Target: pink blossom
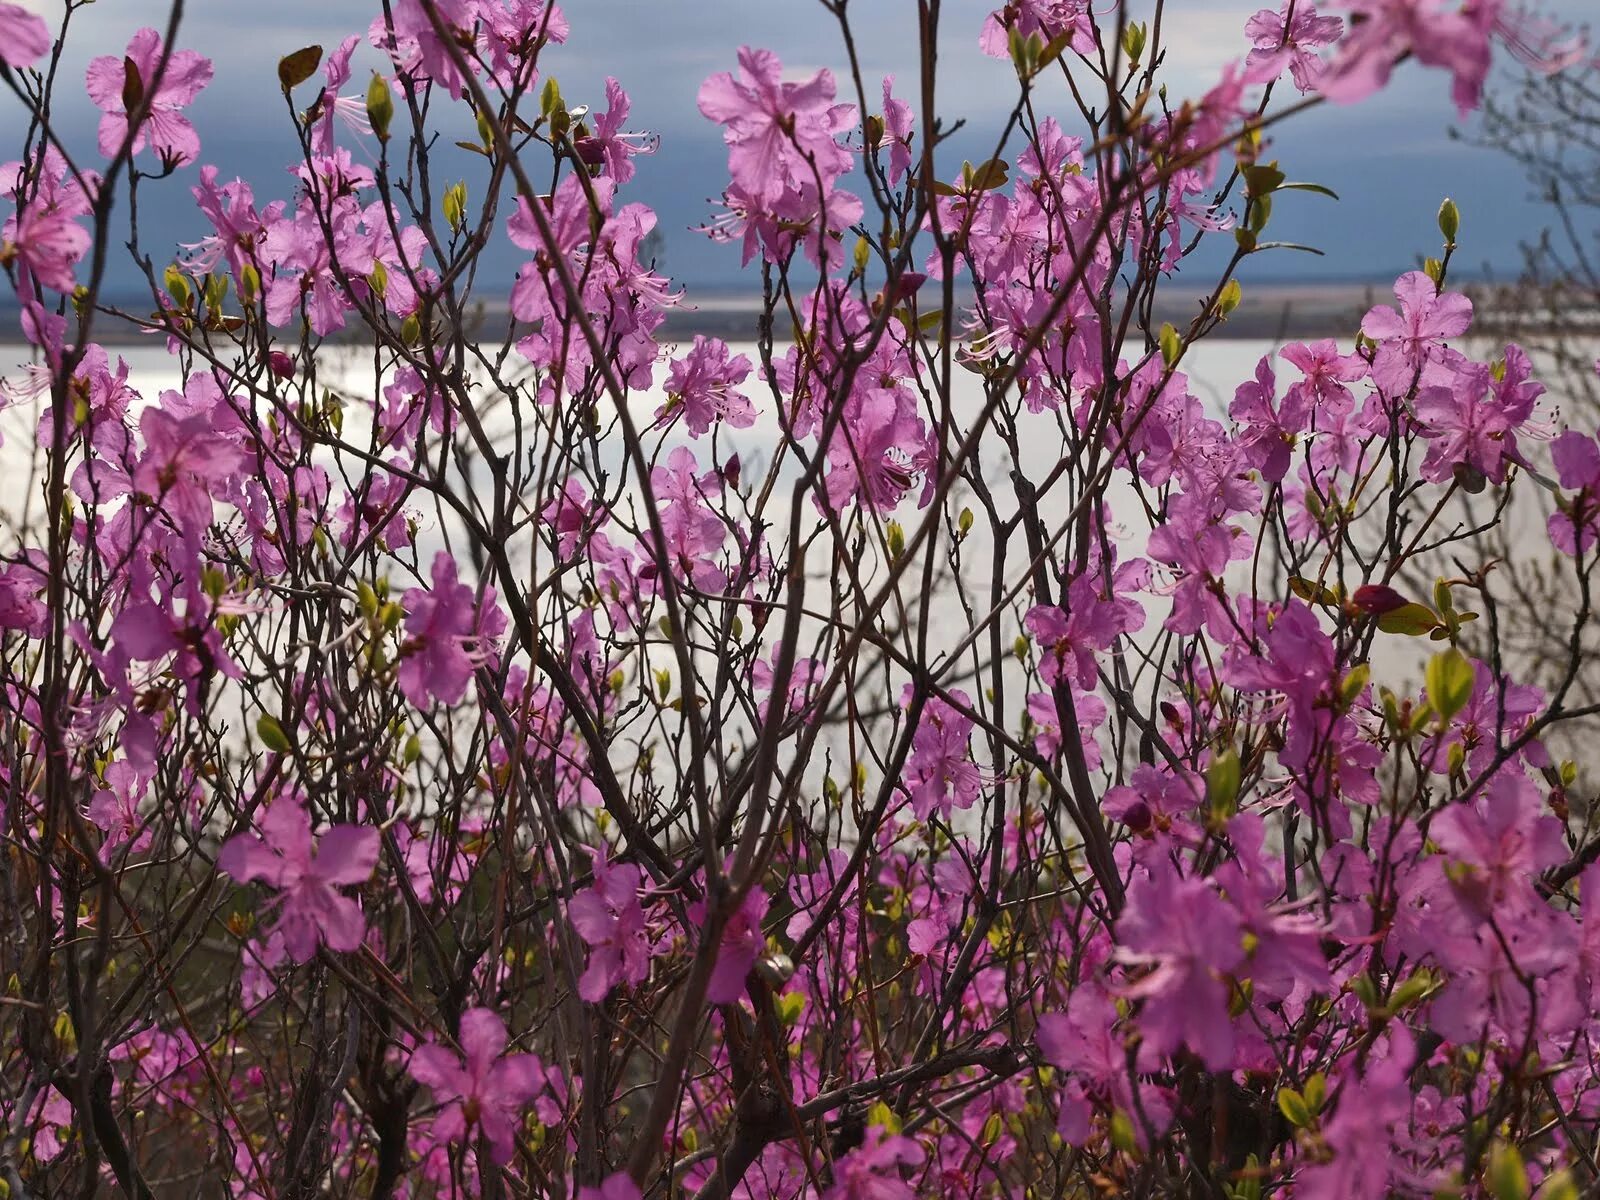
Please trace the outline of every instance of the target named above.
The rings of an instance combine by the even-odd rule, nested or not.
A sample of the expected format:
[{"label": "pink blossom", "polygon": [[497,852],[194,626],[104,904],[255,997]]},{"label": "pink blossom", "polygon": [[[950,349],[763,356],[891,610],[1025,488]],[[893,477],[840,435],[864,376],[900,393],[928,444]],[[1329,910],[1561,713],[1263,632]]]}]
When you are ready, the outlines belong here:
[{"label": "pink blossom", "polygon": [[641,984],[649,974],[650,941],[638,895],[641,879],[639,868],[630,864],[611,864],[602,851],[595,853],[593,867],[595,880],[592,886],[574,895],[568,906],[568,916],[574,928],[590,948],[589,963],[579,981],[579,997],[590,1003],[599,1003],[618,983]]},{"label": "pink blossom", "polygon": [[[1278,78],[1287,66],[1297,89],[1302,93],[1314,90],[1324,67],[1316,51],[1334,42],[1343,30],[1343,22],[1337,17],[1319,16],[1312,3],[1286,0],[1280,10],[1262,9],[1249,19],[1245,27],[1245,34],[1254,44],[1246,62],[1251,78],[1265,82]],[[1293,18],[1288,15],[1292,4]]]},{"label": "pink blossom", "polygon": [[1569,429],[1556,438],[1550,450],[1561,487],[1577,494],[1559,499],[1557,510],[1548,517],[1548,530],[1553,544],[1564,553],[1575,555],[1589,550],[1600,537],[1600,447],[1594,438]]},{"label": "pink blossom", "polygon": [[604,170],[605,174],[619,184],[627,183],[636,174],[632,159],[635,155],[655,153],[656,145],[651,135],[622,132],[631,108],[628,96],[616,79],[608,77],[605,86],[608,107],[606,111],[593,117],[594,133],[576,140],[575,149],[586,164]]},{"label": "pink blossom", "polygon": [[[953,808],[968,809],[978,800],[983,779],[970,757],[970,742],[974,721],[960,709],[971,710],[972,702],[965,692],[955,688],[949,692],[951,703],[937,697],[928,698],[923,707],[904,774],[913,812],[919,820],[926,820],[936,813],[947,819]],[[902,703],[908,706],[913,702],[914,688],[908,684]]]},{"label": "pink blossom", "polygon": [[91,61],[86,76],[88,95],[103,112],[99,125],[99,151],[106,156],[116,155],[127,137],[131,103],[133,111],[147,110],[130,148],[135,154],[149,144],[166,163],[181,165],[192,161],[200,151],[199,137],[181,110],[191,104],[212,79],[212,62],[196,51],[175,51],[166,56],[161,37],[155,29],[146,27],[134,34],[123,56],[100,56]]},{"label": "pink blossom", "polygon": [[491,1009],[476,1007],[461,1014],[459,1039],[463,1056],[431,1040],[416,1048],[411,1057],[408,1072],[432,1091],[434,1101],[442,1106],[432,1121],[431,1132],[437,1142],[464,1142],[475,1128],[489,1141],[494,1162],[505,1163],[513,1157],[522,1112],[544,1084],[544,1071],[537,1057],[527,1054],[504,1054],[508,1041],[505,1023]]},{"label": "pink blossom", "polygon": [[1363,319],[1362,331],[1380,344],[1373,365],[1373,378],[1391,396],[1403,396],[1410,390],[1426,362],[1439,360],[1444,339],[1463,334],[1471,323],[1472,303],[1464,294],[1440,292],[1437,284],[1423,272],[1415,271],[1402,275],[1393,288],[1400,303],[1400,312],[1389,306],[1374,306]]},{"label": "pink blossom", "polygon": [[21,163],[8,163],[0,167],[0,192],[17,204],[17,210],[0,228],[0,267],[15,260],[32,272],[41,287],[69,294],[75,288],[75,268],[92,244],[92,236],[77,220],[91,211],[91,201],[69,171],[65,160],[52,148],[44,154],[42,166],[31,171]]},{"label": "pink blossom", "polygon": [[1160,858],[1128,889],[1126,906],[1117,924],[1119,961],[1148,970],[1122,988],[1123,995],[1142,1001],[1137,1017],[1146,1055],[1169,1055],[1184,1044],[1214,1070],[1224,1070],[1232,1065],[1235,1041],[1228,1009],[1229,988],[1223,977],[1243,964],[1242,929],[1237,916],[1205,880],[1181,876],[1166,858]]},{"label": "pink blossom", "polygon": [[919,1193],[903,1180],[902,1167],[921,1165],[926,1154],[914,1140],[898,1135],[879,1136],[846,1154],[835,1164],[832,1184],[824,1194],[824,1200],[914,1200]]},{"label": "pink blossom", "polygon": [[724,139],[730,148],[729,168],[736,186],[756,201],[774,201],[786,190],[803,188],[810,184],[813,170],[828,178],[850,169],[851,155],[835,138],[853,123],[854,106],[834,104],[835,84],[831,71],[821,69],[805,83],[781,82],[782,64],[773,52],[744,47],[739,50],[739,78],[725,71],[707,79],[699,91],[698,103],[701,114],[725,127]]},{"label": "pink blossom", "polygon": [[[744,994],[746,978],[765,948],[762,923],[770,898],[761,888],[751,888],[722,928],[713,971],[705,994],[710,1004],[731,1004]],[[697,902],[689,906],[689,918],[704,927],[706,915],[704,902]]]},{"label": "pink blossom", "polygon": [[597,1187],[579,1187],[578,1192],[578,1200],[641,1200],[640,1189],[626,1172],[619,1171],[610,1175]]},{"label": "pink blossom", "polygon": [[19,70],[29,67],[51,47],[52,41],[49,29],[42,18],[15,4],[0,2],[0,63]]},{"label": "pink blossom", "polygon": [[260,821],[261,836],[243,832],[224,844],[217,858],[218,869],[242,882],[259,880],[280,893],[272,903],[278,910],[277,928],[291,962],[307,962],[322,944],[335,951],[348,952],[359,948],[366,928],[359,904],[335,889],[367,882],[377,864],[380,842],[377,829],[347,824],[330,826],[319,838],[313,838],[309,813],[298,799],[285,795],[272,801]]},{"label": "pink blossom", "polygon": [[681,405],[690,434],[695,438],[705,434],[718,419],[734,428],[747,428],[755,422],[756,412],[750,401],[735,388],[749,376],[752,364],[744,354],[731,355],[727,344],[720,339],[696,334],[689,354],[672,362],[666,383],[668,403],[656,412],[659,419],[669,417],[677,405]]},{"label": "pink blossom", "polygon": [[403,596],[408,640],[402,651],[399,678],[400,690],[413,705],[426,708],[434,699],[449,706],[460,702],[475,671],[485,661],[489,647],[504,629],[505,618],[495,606],[493,589],[486,589],[481,611],[472,588],[458,582],[455,559],[442,549],[434,556],[431,587],[409,588]]}]

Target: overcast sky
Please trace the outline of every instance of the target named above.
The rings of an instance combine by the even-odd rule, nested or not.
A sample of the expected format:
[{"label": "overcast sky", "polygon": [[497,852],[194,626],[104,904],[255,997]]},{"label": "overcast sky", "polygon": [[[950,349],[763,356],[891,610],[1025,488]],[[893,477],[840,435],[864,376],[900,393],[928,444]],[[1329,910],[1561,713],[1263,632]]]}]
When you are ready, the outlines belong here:
[{"label": "overcast sky", "polygon": [[[1456,120],[1445,75],[1407,64],[1382,96],[1353,108],[1324,107],[1292,122],[1274,151],[1291,177],[1327,183],[1342,195],[1337,203],[1309,194],[1286,196],[1274,214],[1273,236],[1328,247],[1327,259],[1285,254],[1252,262],[1257,277],[1377,278],[1411,267],[1419,254],[1437,252],[1434,213],[1444,195],[1454,196],[1463,212],[1462,267],[1516,268],[1518,240],[1534,236],[1547,220],[1513,163],[1447,135]],[[650,203],[660,214],[667,272],[690,284],[733,284],[739,281],[737,250],[713,245],[689,229],[708,217],[726,174],[719,131],[698,116],[694,95],[707,74],[732,67],[741,43],[774,48],[795,74],[828,66],[842,77],[842,41],[833,19],[813,0],[573,0],[565,5],[573,37],[546,60],[569,104],[603,100],[600,85],[607,74],[616,75],[634,99],[634,126],[660,133],[661,152],[641,163],[629,197]],[[217,78],[190,111],[204,142],[202,160],[252,180],[259,201],[291,194],[292,183],[280,167],[294,151],[275,76],[278,57],[309,43],[332,47],[347,33],[366,30],[378,0],[189,0],[180,43],[212,56]],[[954,144],[955,154],[980,157],[1004,118],[1012,80],[1009,66],[980,55],[976,33],[992,2],[946,0],[940,64],[942,116],[967,118],[970,136]],[[1222,63],[1246,52],[1242,26],[1260,5],[1223,0],[1167,0],[1171,95],[1199,94],[1215,79]],[[914,79],[916,37],[914,0],[854,0],[849,10],[871,97],[886,72]],[[168,5],[157,0],[100,0],[77,16],[68,75],[78,81],[91,55],[120,51],[135,28],[165,23]],[[162,186],[174,192],[172,205],[151,205],[145,234],[151,242],[193,240],[203,232],[186,194],[193,167]],[[63,123],[74,142],[92,149],[95,113],[85,100],[63,108]],[[1552,6],[1574,20],[1592,11],[1593,0],[1560,0]],[[21,0],[51,17],[53,0]],[[356,80],[367,78],[359,59]]]}]

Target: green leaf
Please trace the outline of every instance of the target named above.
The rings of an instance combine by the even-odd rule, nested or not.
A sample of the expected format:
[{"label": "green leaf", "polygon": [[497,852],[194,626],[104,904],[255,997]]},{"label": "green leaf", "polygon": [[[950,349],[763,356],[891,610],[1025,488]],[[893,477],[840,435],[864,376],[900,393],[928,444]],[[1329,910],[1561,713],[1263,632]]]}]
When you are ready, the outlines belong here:
[{"label": "green leaf", "polygon": [[897,1135],[901,1132],[902,1124],[899,1118],[885,1102],[880,1100],[872,1105],[868,1110],[866,1123],[870,1126],[880,1128],[888,1135]]},{"label": "green leaf", "polygon": [[1041,70],[1052,62],[1069,46],[1076,31],[1070,27],[1068,29],[1051,40],[1039,54],[1034,68],[1036,72]]},{"label": "green leaf", "polygon": [[1218,295],[1216,310],[1220,317],[1225,318],[1237,309],[1242,300],[1242,287],[1238,279],[1230,279]]},{"label": "green leaf", "polygon": [[273,717],[264,713],[258,719],[256,726],[257,735],[264,746],[273,753],[288,753],[292,747],[289,739],[280,723]]},{"label": "green leaf", "polygon": [[1293,190],[1310,192],[1326,196],[1335,200],[1340,198],[1336,192],[1324,185],[1303,181],[1292,181],[1282,183],[1277,190]]},{"label": "green leaf", "polygon": [[1519,1151],[1515,1146],[1498,1140],[1491,1149],[1484,1181],[1495,1200],[1528,1200],[1531,1194],[1531,1188],[1525,1164]]},{"label": "green leaf", "polygon": [[545,81],[541,90],[540,101],[541,116],[548,117],[558,110],[564,109],[564,104],[558,81],[554,76],[548,76]]},{"label": "green leaf", "polygon": [[1431,705],[1443,724],[1465,708],[1471,697],[1475,681],[1475,674],[1472,664],[1459,649],[1453,647],[1431,658],[1425,672],[1425,681]]},{"label": "green leaf", "polygon": [[1277,242],[1259,243],[1254,249],[1261,250],[1283,249],[1304,252],[1321,257],[1325,256],[1325,252],[1315,247],[1297,243],[1283,242]]},{"label": "green leaf", "polygon": [[1421,604],[1412,602],[1380,615],[1378,619],[1378,626],[1381,631],[1409,636],[1423,636],[1438,627],[1440,621],[1432,610]]},{"label": "green leaf", "polygon": [[442,201],[442,210],[448,224],[452,231],[459,232],[465,224],[467,203],[467,187],[465,181],[459,181],[445,191]]},{"label": "green leaf", "polygon": [[1242,766],[1237,752],[1230,746],[1221,752],[1214,754],[1207,769],[1206,776],[1208,806],[1213,817],[1223,821],[1235,813],[1242,780]]},{"label": "green leaf", "polygon": [[1302,600],[1323,605],[1335,605],[1339,603],[1339,597],[1337,592],[1325,585],[1301,576],[1290,576],[1289,583],[1291,591]]},{"label": "green leaf", "polygon": [[906,542],[904,530],[898,521],[890,520],[887,524],[885,532],[887,547],[891,560],[897,561],[905,554]]},{"label": "green leaf", "polygon": [[974,192],[998,189],[1006,183],[1008,178],[1008,163],[1001,159],[991,159],[973,169],[966,181],[966,190]]},{"label": "green leaf", "polygon": [[1257,199],[1269,195],[1284,185],[1286,177],[1274,164],[1258,164],[1253,166],[1244,168],[1243,173],[1247,186],[1247,194],[1250,199]]},{"label": "green leaf", "polygon": [[1278,1107],[1285,1118],[1294,1128],[1301,1129],[1309,1127],[1312,1121],[1312,1113],[1301,1093],[1290,1087],[1284,1087],[1279,1090],[1277,1098]]},{"label": "green leaf", "polygon": [[280,59],[277,70],[281,87],[286,94],[310,77],[320,64],[323,52],[322,45],[310,45],[296,51]]},{"label": "green leaf", "polygon": [[1182,353],[1182,342],[1176,329],[1170,322],[1163,324],[1159,336],[1159,347],[1164,364],[1170,368],[1176,365]]},{"label": "green leaf", "polygon": [[1144,23],[1130,22],[1124,30],[1123,39],[1123,50],[1130,63],[1137,64],[1141,59],[1147,40],[1147,27]]}]

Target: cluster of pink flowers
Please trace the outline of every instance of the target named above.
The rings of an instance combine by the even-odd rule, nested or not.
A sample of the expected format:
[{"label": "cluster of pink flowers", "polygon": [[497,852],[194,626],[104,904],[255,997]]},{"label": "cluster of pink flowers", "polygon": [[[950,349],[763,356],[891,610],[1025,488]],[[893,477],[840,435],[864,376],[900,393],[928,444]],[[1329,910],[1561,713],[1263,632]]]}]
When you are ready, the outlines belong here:
[{"label": "cluster of pink flowers", "polygon": [[[43,129],[1,173],[0,260],[35,361],[0,388],[5,407],[38,406],[32,438],[45,514],[0,545],[0,1062],[0,1182],[12,1197],[114,1185],[135,1197],[209,1181],[230,1195],[913,1198],[1024,1195],[1575,1196],[1600,1126],[1600,865],[1581,764],[1561,759],[1579,661],[1536,684],[1495,638],[1497,594],[1462,498],[1544,484],[1548,559],[1574,589],[1572,644],[1583,643],[1600,538],[1600,441],[1561,424],[1524,350],[1469,343],[1474,308],[1449,277],[1459,214],[1440,213],[1447,257],[1402,275],[1352,339],[1284,344],[1212,406],[1183,360],[1232,310],[1226,279],[1189,328],[1150,328],[1148,299],[1208,236],[1255,255],[1282,175],[1263,161],[1260,119],[1278,82],[1341,102],[1376,91],[1404,58],[1447,71],[1464,110],[1478,103],[1497,38],[1558,67],[1580,51],[1528,32],[1498,0],[1351,0],[1338,18],[1297,0],[1254,14],[1217,85],[1187,104],[1152,89],[1149,35],[1078,0],[1013,0],[971,32],[1027,86],[996,158],[937,180],[944,126],[886,78],[879,93],[747,48],[697,96],[727,147],[726,215],[708,228],[761,267],[764,337],[749,355],[715,336],[667,342],[677,291],[648,251],[656,214],[629,195],[637,154],[655,150],[615,78],[591,106],[567,103],[550,64],[573,31],[543,0],[390,0],[363,38],[284,57],[302,153],[289,194],[268,200],[207,164],[193,123],[213,66],[146,28],[84,79],[100,119],[93,150],[59,143],[43,93],[55,35],[37,15],[0,1],[0,65]],[[188,181],[196,236],[150,276],[152,316],[183,382],[163,391],[98,342],[105,188],[173,189]],[[1054,61],[1127,95],[1092,137],[1044,110]],[[466,333],[479,256],[502,233],[519,251],[501,332]],[[427,174],[441,109],[469,114],[478,191]],[[372,376],[335,367],[334,336],[363,338]],[[380,64],[364,94],[351,87],[357,53]]]}]

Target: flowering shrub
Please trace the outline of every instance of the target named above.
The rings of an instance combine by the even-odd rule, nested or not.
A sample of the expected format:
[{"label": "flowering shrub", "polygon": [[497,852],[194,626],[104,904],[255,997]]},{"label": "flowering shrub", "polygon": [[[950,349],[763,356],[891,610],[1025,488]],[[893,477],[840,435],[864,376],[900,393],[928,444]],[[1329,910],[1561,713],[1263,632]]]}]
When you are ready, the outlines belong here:
[{"label": "flowering shrub", "polygon": [[[1352,0],[1339,15],[1293,0],[1240,30],[1238,60],[1199,98],[1166,93],[1162,21],[1072,0],[1018,0],[964,29],[922,3],[917,81],[787,75],[774,52],[747,48],[697,96],[727,144],[728,179],[708,234],[737,243],[764,295],[758,344],[671,343],[663,323],[690,298],[649,257],[655,214],[628,195],[637,155],[655,150],[618,79],[580,99],[558,85],[567,16],[540,0],[385,0],[364,37],[285,53],[278,71],[301,151],[291,188],[220,178],[189,119],[212,75],[175,18],[89,66],[98,144],[67,144],[52,121],[62,43],[76,32],[0,2],[0,76],[19,103],[0,255],[33,359],[8,376],[9,463],[37,463],[28,506],[0,532],[0,1062],[0,1195],[868,1197],[1037,1195],[1574,1196],[1595,1186],[1600,1070],[1600,840],[1580,766],[1551,756],[1549,734],[1597,715],[1568,701],[1579,659],[1549,688],[1520,682],[1482,542],[1512,489],[1549,491],[1555,511],[1521,538],[1559,555],[1577,605],[1543,617],[1578,638],[1588,624],[1600,521],[1600,453],[1590,429],[1562,430],[1523,351],[1468,342],[1473,308],[1450,280],[1460,215],[1440,209],[1443,248],[1344,339],[1283,346],[1214,411],[1193,392],[1184,360],[1238,309],[1245,261],[1291,250],[1269,239],[1273,205],[1319,202],[1288,177],[1295,112],[1372,93],[1404,58],[1444,71],[1462,108],[1477,103],[1497,38],[1558,68],[1582,48],[1518,24],[1498,0]],[[948,163],[936,46],[975,37],[1017,102],[987,162]],[[190,189],[194,239],[176,250],[130,241],[155,311],[134,316],[103,295],[120,209],[178,201]],[[163,339],[182,386],[154,394],[100,338],[117,321]],[[1232,251],[1183,326],[1151,318],[1201,241]],[[503,233],[520,255],[514,287],[478,320],[479,266]],[[442,179],[435,139],[466,126],[472,177]]]}]

